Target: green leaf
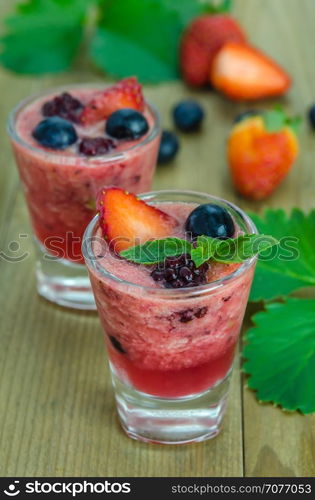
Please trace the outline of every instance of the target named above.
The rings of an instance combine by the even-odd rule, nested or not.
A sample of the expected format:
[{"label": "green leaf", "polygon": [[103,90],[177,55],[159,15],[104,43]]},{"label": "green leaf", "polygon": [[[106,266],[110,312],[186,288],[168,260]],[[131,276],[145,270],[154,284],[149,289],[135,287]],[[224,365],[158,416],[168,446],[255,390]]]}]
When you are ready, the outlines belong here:
[{"label": "green leaf", "polygon": [[138,79],[143,82],[157,82],[161,80],[173,80],[177,78],[176,64],[158,57],[151,51],[146,46],[142,46],[136,42],[129,39],[120,34],[99,27],[94,37],[91,47],[91,56],[94,62],[98,67],[112,76],[122,78],[133,74],[137,75]]},{"label": "green leaf", "polygon": [[249,375],[248,386],[257,391],[257,397],[260,401],[273,403],[279,405],[284,409],[292,411],[299,410],[305,414],[315,412],[315,300],[290,298],[284,303],[273,303],[266,306],[266,311],[260,312],[253,316],[255,326],[248,331],[245,336],[246,345],[242,354],[247,360],[244,364],[244,371]]},{"label": "green leaf", "polygon": [[195,248],[189,241],[177,238],[169,238],[149,241],[141,245],[135,246],[121,252],[120,255],[126,259],[141,264],[152,264],[165,261],[165,257],[178,256],[184,253],[190,254],[192,259],[198,267],[211,258],[224,263],[241,262],[278,243],[273,237],[264,235],[241,235],[235,239],[221,240],[204,236],[197,237],[197,245]]},{"label": "green leaf", "polygon": [[172,80],[178,78],[178,48],[180,36],[184,25],[202,9],[202,4],[193,0],[163,0],[145,0],[145,2],[137,0],[103,0],[102,12],[98,23],[98,27],[92,40],[90,51],[91,56],[96,65],[111,75],[118,77],[124,77],[135,73],[141,81],[156,82],[163,80]]},{"label": "green leaf", "polygon": [[268,300],[287,295],[297,289],[306,286],[315,286],[315,250],[314,246],[315,230],[315,209],[307,215],[298,209],[293,209],[289,216],[282,210],[266,210],[262,218],[255,214],[250,215],[252,219],[261,233],[271,234],[280,241],[279,246],[266,253],[262,253],[258,261],[250,297],[251,301]]},{"label": "green leaf", "polygon": [[83,36],[83,26],[87,8],[92,1],[80,0],[29,0],[17,5],[16,13],[6,20],[7,31],[0,41],[0,61],[7,68],[19,73],[27,73],[40,74],[48,72],[56,72],[68,69],[75,56]]},{"label": "green leaf", "polygon": [[175,0],[161,0],[167,8],[172,11],[175,11],[180,21],[183,29],[185,28],[189,22],[191,20],[195,17],[205,12],[207,8],[209,1],[211,4],[211,0],[179,0],[181,1]]},{"label": "green leaf", "polygon": [[282,109],[276,108],[272,110],[265,111],[263,115],[262,114],[267,130],[270,132],[274,132],[279,131],[285,126],[286,122],[286,117]]},{"label": "green leaf", "polygon": [[205,2],[204,9],[204,13],[214,14],[230,13],[232,6],[232,0],[208,0],[208,2]]},{"label": "green leaf", "polygon": [[296,135],[298,134],[302,122],[302,118],[299,116],[294,116],[296,117],[289,118],[287,119],[286,124],[291,127],[291,128]]},{"label": "green leaf", "polygon": [[192,247],[191,243],[185,240],[170,237],[164,239],[148,241],[142,245],[137,245],[121,252],[120,255],[127,260],[140,264],[149,265],[163,262],[168,257],[178,256],[184,253],[190,254]]},{"label": "green leaf", "polygon": [[138,0],[27,0],[17,5],[15,14],[6,20],[7,30],[5,34],[0,40],[0,60],[6,67],[19,73],[29,73],[38,74],[67,70],[72,62],[84,37],[85,27],[93,23],[88,23],[90,8],[94,4],[95,19],[97,24],[89,49],[90,55],[97,66],[116,77],[122,77],[136,74],[140,80],[153,82],[178,78],[178,48],[181,32],[190,20],[203,11],[204,3],[200,0],[146,0],[142,2]]},{"label": "green leaf", "polygon": [[216,249],[213,258],[217,261],[225,263],[239,263],[249,258],[266,250],[279,243],[274,237],[263,234],[255,235],[246,235],[242,235],[235,239],[230,239],[222,241],[220,245]]},{"label": "green leaf", "polygon": [[208,249],[206,245],[201,244],[195,248],[192,248],[191,254],[191,258],[194,262],[197,268],[201,266],[204,262],[208,261],[212,256],[211,250],[210,246]]},{"label": "green leaf", "polygon": [[288,117],[281,106],[276,106],[271,110],[265,111],[262,116],[266,127],[269,132],[277,132],[282,130],[286,126],[290,126],[297,135],[301,121],[301,117],[297,116],[293,117]]},{"label": "green leaf", "polygon": [[252,234],[245,234],[233,239],[221,240],[215,238],[211,238],[206,236],[202,236],[197,239],[197,248],[193,250],[191,256],[197,267],[211,258],[219,262],[226,263],[239,263],[255,255],[268,249],[273,246],[278,244],[277,240],[271,236],[263,234],[256,235]]}]

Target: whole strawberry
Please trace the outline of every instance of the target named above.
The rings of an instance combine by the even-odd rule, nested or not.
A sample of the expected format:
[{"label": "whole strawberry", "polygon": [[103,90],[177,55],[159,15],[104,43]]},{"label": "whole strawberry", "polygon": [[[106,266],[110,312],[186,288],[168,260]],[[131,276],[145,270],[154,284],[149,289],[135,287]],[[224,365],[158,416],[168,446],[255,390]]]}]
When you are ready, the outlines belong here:
[{"label": "whole strawberry", "polygon": [[214,58],[219,49],[228,41],[246,42],[246,36],[235,19],[228,14],[230,2],[222,2],[219,6],[210,8],[211,14],[196,17],[186,29],[181,40],[180,51],[180,64],[182,75],[187,84],[199,87],[209,83],[209,72]]},{"label": "whole strawberry", "polygon": [[297,157],[299,148],[296,130],[300,118],[289,119],[280,108],[263,113],[246,117],[241,121],[235,124],[228,139],[227,151],[230,170],[235,187],[244,197],[254,200],[262,200],[269,196],[281,182],[289,171]]}]

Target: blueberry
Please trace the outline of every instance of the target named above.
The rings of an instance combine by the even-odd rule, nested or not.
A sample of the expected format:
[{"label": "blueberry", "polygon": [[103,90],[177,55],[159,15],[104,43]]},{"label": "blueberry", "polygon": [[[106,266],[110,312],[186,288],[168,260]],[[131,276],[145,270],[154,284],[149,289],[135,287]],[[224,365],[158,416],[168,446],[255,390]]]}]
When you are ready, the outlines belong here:
[{"label": "blueberry", "polygon": [[43,146],[54,149],[64,149],[76,142],[78,138],[74,126],[69,122],[59,117],[55,116],[43,120],[37,125],[33,131],[33,137]]},{"label": "blueberry", "polygon": [[191,100],[185,100],[187,101],[182,101],[175,106],[173,110],[173,116],[175,123],[179,129],[185,132],[189,132],[197,130],[199,128],[204,117],[204,112],[200,104],[195,101]]},{"label": "blueberry", "polygon": [[179,147],[179,142],[177,136],[173,132],[164,130],[162,133],[161,139],[158,156],[158,163],[163,164],[168,162],[172,160],[176,155],[178,151]]},{"label": "blueberry", "polygon": [[314,130],[315,130],[315,105],[314,105],[310,108],[309,113],[309,120],[311,125]]},{"label": "blueberry", "polygon": [[149,128],[148,122],[144,116],[139,112],[133,109],[124,108],[113,112],[109,117],[106,123],[105,128],[106,133],[111,136],[118,139],[137,139],[141,137],[148,132]]},{"label": "blueberry", "polygon": [[253,109],[252,109],[245,111],[241,112],[234,117],[233,123],[238,123],[246,119],[254,116],[258,116],[262,114],[262,111]]},{"label": "blueberry", "polygon": [[185,228],[188,233],[191,233],[193,238],[203,235],[208,236],[213,238],[226,239],[234,236],[235,229],[233,220],[228,211],[219,205],[211,204],[203,204],[194,209],[187,218]]}]

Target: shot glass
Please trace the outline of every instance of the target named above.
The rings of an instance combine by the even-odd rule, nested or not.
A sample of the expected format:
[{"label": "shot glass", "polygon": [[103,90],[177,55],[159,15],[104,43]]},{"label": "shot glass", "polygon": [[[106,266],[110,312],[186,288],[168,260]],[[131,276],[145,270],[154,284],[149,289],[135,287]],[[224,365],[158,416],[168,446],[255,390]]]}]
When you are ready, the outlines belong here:
[{"label": "shot glass", "polygon": [[42,104],[46,101],[65,91],[71,92],[75,97],[80,97],[86,90],[104,88],[90,84],[83,84],[54,89],[28,98],[19,103],[9,115],[7,128],[11,142],[27,204],[35,242],[37,287],[39,294],[47,299],[60,305],[81,309],[95,309],[94,299],[81,250],[83,233],[87,225],[95,214],[95,199],[100,189],[107,185],[114,185],[129,191],[137,193],[150,189],[155,168],[160,138],[160,127],[158,114],[154,107],[147,104],[147,117],[151,128],[146,136],[125,146],[121,145],[107,154],[99,156],[84,156],[78,153],[71,154],[67,151],[56,151],[42,147],[34,141],[25,139],[29,134],[29,122],[33,112],[41,119],[39,111]]},{"label": "shot glass", "polygon": [[[217,277],[215,281],[192,288],[160,288],[135,284],[132,279],[124,280],[114,275],[113,266],[108,270],[106,264],[110,251],[101,233],[98,215],[88,225],[83,240],[83,254],[88,268],[99,316],[104,330],[112,379],[120,422],[128,436],[142,441],[169,444],[177,444],[201,441],[214,437],[220,430],[227,400],[229,384],[236,347],[247,303],[255,267],[256,256],[246,260],[232,272]],[[252,234],[258,233],[255,226],[248,216],[232,203],[203,193],[187,191],[159,191],[142,194],[140,198],[162,209],[164,203],[192,205],[192,210],[197,204],[210,203],[219,204],[229,212],[240,231]],[[125,265],[117,256],[117,266]],[[138,272],[136,264],[132,273]]]}]

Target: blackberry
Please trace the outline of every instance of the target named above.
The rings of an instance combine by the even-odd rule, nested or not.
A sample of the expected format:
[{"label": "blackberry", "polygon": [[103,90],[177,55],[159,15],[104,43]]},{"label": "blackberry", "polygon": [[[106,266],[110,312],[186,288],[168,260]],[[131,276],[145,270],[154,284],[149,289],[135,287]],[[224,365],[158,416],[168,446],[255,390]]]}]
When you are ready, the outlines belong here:
[{"label": "blackberry", "polygon": [[195,318],[199,319],[205,316],[209,308],[205,307],[200,307],[202,308],[192,309],[191,308],[177,312],[177,314],[179,317],[179,321],[183,323],[186,323],[191,321]]},{"label": "blackberry", "polygon": [[42,105],[42,114],[47,117],[58,116],[67,120],[77,123],[80,121],[80,114],[83,108],[83,104],[77,99],[72,96],[69,93],[65,92]]},{"label": "blackberry", "polygon": [[115,144],[113,140],[101,137],[91,138],[87,137],[82,139],[79,145],[79,152],[87,156],[93,156],[102,155],[108,153],[111,149],[115,148]]},{"label": "blackberry", "polygon": [[198,269],[188,254],[183,254],[178,257],[167,257],[164,262],[157,265],[150,274],[154,281],[163,281],[164,286],[167,288],[172,288],[193,287],[207,283],[207,279],[206,274],[208,270],[209,266],[207,263],[202,264]]}]

